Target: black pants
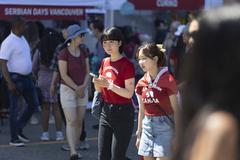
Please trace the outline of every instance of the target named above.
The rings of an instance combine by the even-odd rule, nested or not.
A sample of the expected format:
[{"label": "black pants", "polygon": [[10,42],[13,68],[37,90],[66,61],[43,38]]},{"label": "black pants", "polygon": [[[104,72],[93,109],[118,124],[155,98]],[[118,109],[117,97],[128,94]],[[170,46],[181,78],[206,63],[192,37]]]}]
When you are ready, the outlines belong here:
[{"label": "black pants", "polygon": [[102,109],[102,112],[100,117],[98,139],[98,159],[101,160],[124,160],[127,149],[131,138],[134,124],[134,109],[132,105],[133,104],[119,105],[107,104],[105,103]]}]

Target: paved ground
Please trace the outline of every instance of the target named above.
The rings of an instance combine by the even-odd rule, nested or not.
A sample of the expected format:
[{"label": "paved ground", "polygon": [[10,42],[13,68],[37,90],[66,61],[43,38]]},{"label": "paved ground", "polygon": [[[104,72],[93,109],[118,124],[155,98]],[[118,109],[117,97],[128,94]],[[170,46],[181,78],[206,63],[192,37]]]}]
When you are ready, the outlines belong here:
[{"label": "paved ground", "polygon": [[[62,141],[60,142],[54,141],[55,132],[55,128],[53,124],[50,125],[50,136],[53,140],[46,142],[41,142],[39,139],[41,132],[41,128],[40,124],[36,125],[27,125],[23,133],[30,138],[31,142],[24,147],[13,147],[8,145],[9,141],[9,125],[8,121],[5,121],[3,126],[0,126],[0,160],[69,160],[69,152],[63,151],[60,149],[62,145],[66,143],[66,141]],[[90,145],[90,149],[86,151],[79,151],[84,156],[82,160],[97,160],[97,131],[91,127],[98,122],[93,118],[89,112],[86,115],[86,126],[88,137],[88,142]],[[134,145],[135,141],[135,137],[133,136],[131,143],[128,149],[127,156],[132,160],[138,160],[137,151]],[[134,132],[135,134],[135,129]]]}]

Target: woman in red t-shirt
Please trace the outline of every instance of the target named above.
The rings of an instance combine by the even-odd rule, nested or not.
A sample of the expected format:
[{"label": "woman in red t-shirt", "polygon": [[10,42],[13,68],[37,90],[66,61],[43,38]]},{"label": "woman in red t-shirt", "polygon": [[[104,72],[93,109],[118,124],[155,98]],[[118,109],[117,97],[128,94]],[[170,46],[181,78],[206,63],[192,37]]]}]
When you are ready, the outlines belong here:
[{"label": "woman in red t-shirt", "polygon": [[133,129],[134,121],[134,109],[132,105],[131,99],[133,95],[134,91],[134,83],[135,79],[134,66],[128,59],[121,54],[122,38],[122,34],[120,30],[114,27],[105,29],[102,38],[102,44],[105,51],[110,57],[103,59],[99,72],[100,77],[93,78],[94,83],[96,91],[101,92],[104,103],[101,114],[100,118],[98,138],[98,160],[121,160],[125,159],[125,154],[130,141]]},{"label": "woman in red t-shirt", "polygon": [[177,97],[177,88],[176,83],[172,75],[168,72],[168,68],[164,66],[166,61],[164,53],[162,48],[160,49],[157,45],[149,43],[150,44],[145,44],[139,47],[137,51],[137,56],[140,66],[145,73],[143,77],[139,80],[136,87],[136,91],[138,99],[140,111],[138,117],[138,128],[136,133],[137,137],[136,145],[138,148],[138,154],[144,157],[144,160],[164,160],[168,159],[171,155],[171,143],[173,135],[174,121],[174,119],[176,123],[176,116],[178,108]]}]

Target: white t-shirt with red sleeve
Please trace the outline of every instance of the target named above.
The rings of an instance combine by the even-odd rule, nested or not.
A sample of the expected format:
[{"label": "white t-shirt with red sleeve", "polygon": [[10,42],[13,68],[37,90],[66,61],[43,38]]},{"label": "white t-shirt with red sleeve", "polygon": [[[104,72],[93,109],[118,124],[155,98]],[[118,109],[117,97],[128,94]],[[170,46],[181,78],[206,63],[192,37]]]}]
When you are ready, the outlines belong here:
[{"label": "white t-shirt with red sleeve", "polygon": [[[99,74],[104,77],[105,77],[114,84],[122,88],[125,88],[125,80],[132,78],[135,78],[135,73],[134,66],[131,61],[129,61],[126,57],[122,57],[122,58],[114,62],[110,61],[110,58],[107,58],[103,59],[101,66],[99,70]],[[130,104],[132,100],[121,96],[106,88],[103,88],[102,90],[102,94],[103,98],[106,103],[117,104]]]},{"label": "white t-shirt with red sleeve", "polygon": [[145,108],[144,109],[145,115],[152,116],[161,116],[173,114],[173,109],[172,109],[169,97],[170,95],[177,94],[177,86],[176,82],[173,77],[168,71],[167,67],[163,67],[157,75],[155,80],[152,80],[149,74],[147,73],[140,79],[136,86],[135,92],[139,95],[141,95],[143,103]]}]

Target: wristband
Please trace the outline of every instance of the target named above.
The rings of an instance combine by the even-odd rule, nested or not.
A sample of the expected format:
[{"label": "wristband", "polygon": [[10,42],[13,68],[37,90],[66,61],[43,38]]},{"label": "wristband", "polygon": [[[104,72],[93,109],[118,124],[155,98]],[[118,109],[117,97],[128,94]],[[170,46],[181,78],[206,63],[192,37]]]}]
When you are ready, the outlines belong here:
[{"label": "wristband", "polygon": [[106,89],[111,90],[113,88],[113,84],[114,83],[110,82],[108,88]]}]

